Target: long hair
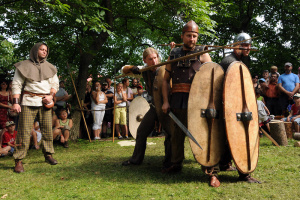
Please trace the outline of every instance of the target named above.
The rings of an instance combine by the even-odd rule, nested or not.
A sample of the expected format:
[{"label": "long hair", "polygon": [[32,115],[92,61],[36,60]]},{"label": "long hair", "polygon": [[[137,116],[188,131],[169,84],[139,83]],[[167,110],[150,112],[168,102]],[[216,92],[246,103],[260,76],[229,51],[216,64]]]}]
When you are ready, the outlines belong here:
[{"label": "long hair", "polygon": [[160,57],[157,50],[151,47],[149,47],[145,49],[143,53],[143,59],[146,59],[147,56],[154,53],[157,54],[158,60],[160,63]]}]

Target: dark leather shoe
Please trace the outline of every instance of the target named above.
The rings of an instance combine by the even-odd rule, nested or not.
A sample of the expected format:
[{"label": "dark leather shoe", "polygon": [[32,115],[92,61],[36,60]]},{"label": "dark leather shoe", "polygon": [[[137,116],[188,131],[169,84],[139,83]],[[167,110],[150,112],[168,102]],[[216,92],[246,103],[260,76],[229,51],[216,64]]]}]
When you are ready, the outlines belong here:
[{"label": "dark leather shoe", "polygon": [[220,186],[220,182],[216,176],[211,176],[210,179],[209,185],[213,187],[219,187]]},{"label": "dark leather shoe", "polygon": [[51,156],[53,155],[48,155],[46,156],[45,157],[45,162],[47,162],[52,165],[55,165],[59,163]]},{"label": "dark leather shoe", "polygon": [[261,184],[262,183],[258,180],[254,178],[249,175],[245,176],[239,176],[238,181],[242,181],[250,183],[257,183]]},{"label": "dark leather shoe", "polygon": [[14,172],[19,173],[20,173],[24,172],[23,163],[22,165],[22,160],[15,160],[15,165]]},{"label": "dark leather shoe", "polygon": [[69,148],[68,141],[65,141],[63,145],[64,148]]}]

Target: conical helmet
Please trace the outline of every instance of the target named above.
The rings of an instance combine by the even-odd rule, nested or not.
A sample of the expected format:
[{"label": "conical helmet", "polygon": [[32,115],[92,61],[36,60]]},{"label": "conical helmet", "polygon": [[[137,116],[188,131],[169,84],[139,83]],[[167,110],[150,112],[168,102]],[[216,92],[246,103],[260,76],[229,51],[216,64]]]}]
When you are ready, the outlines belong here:
[{"label": "conical helmet", "polygon": [[184,25],[183,30],[182,28],[182,33],[187,32],[192,32],[199,33],[198,29],[198,25],[192,20],[190,21]]},{"label": "conical helmet", "polygon": [[[246,33],[242,32],[243,33],[240,33],[237,35],[236,36],[234,39],[234,42],[244,41],[242,42],[239,44],[252,44],[252,41],[250,35]],[[245,41],[243,40],[247,40]]]}]

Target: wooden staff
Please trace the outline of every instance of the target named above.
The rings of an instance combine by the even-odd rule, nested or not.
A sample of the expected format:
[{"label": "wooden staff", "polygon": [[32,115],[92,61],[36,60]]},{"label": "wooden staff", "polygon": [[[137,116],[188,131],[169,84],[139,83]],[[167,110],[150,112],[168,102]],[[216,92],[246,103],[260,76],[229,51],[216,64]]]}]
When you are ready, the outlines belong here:
[{"label": "wooden staff", "polygon": [[[241,47],[224,47],[224,49],[233,49],[246,50],[255,51],[259,51],[258,49],[252,48],[248,49]],[[217,47],[221,47],[222,46],[212,45],[208,45],[196,44],[196,46],[203,46],[215,48]],[[157,46],[171,46],[171,44],[160,44]],[[184,44],[175,44],[175,46],[181,46]]]},{"label": "wooden staff", "polygon": [[267,135],[267,138],[271,140],[273,144],[277,146],[278,147],[280,147],[278,143],[262,128],[260,126],[259,128],[263,133],[266,137]]},{"label": "wooden staff", "polygon": [[[81,112],[82,117],[84,121],[85,126],[89,139],[90,142],[92,142],[90,136],[87,125],[84,115],[83,111],[81,110],[83,109],[79,98],[78,95],[75,84],[73,80],[71,70],[70,73],[69,72],[72,82],[75,92],[77,99]],[[67,66],[69,70],[70,68],[68,62],[67,61]]]},{"label": "wooden staff", "polygon": [[[232,45],[236,45],[246,41],[249,40],[259,37],[258,36],[248,39],[236,42],[223,46],[218,47],[213,49],[207,50],[200,52],[199,52],[185,56],[175,59],[164,62],[151,66],[145,68],[140,70],[140,72],[142,72],[150,70],[159,66],[170,64],[174,62],[180,61],[183,60],[190,58],[191,58],[202,55],[209,52],[218,50]],[[128,73],[115,77],[115,79],[116,79],[127,76],[133,73]]]}]

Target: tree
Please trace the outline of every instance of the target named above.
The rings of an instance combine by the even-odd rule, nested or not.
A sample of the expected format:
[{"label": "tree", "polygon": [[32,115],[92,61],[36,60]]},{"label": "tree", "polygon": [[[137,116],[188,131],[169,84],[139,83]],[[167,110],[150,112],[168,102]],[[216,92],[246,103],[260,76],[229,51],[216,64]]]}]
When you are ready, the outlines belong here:
[{"label": "tree", "polygon": [[[2,3],[0,20],[4,21],[4,25],[0,30],[7,35],[12,36],[18,42],[16,52],[20,59],[26,58],[29,50],[34,43],[40,41],[44,41],[50,46],[50,62],[56,65],[60,74],[64,77],[71,71],[76,73],[77,77],[76,83],[78,94],[80,99],[84,98],[85,89],[86,79],[90,73],[96,74],[100,72],[107,75],[111,75],[113,71],[118,71],[125,63],[129,62],[134,64],[141,60],[139,55],[144,43],[165,43],[179,37],[179,31],[184,22],[192,18],[197,22],[203,22],[200,31],[210,37],[214,23],[209,19],[209,4],[201,0],[194,0],[190,1],[184,0],[165,0],[159,1],[151,0],[147,1],[139,0],[76,0],[72,1],[62,0],[51,1],[37,0],[19,1],[21,0],[4,0]],[[76,110],[73,114],[74,125],[79,125],[80,117],[80,113]],[[76,126],[72,134],[72,139],[78,138],[79,126]],[[66,68],[67,61],[71,64],[71,69]],[[196,5],[201,7],[192,7]]]}]

